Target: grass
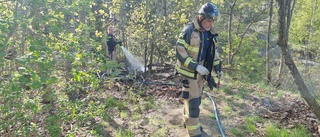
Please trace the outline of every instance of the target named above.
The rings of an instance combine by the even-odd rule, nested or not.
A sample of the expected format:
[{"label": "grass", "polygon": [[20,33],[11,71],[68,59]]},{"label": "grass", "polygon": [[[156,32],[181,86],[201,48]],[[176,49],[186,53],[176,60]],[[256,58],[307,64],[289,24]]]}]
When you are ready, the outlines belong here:
[{"label": "grass", "polygon": [[118,128],[116,132],[116,133],[115,137],[133,137],[134,135],[132,131],[127,130],[123,130],[120,128]]},{"label": "grass", "polygon": [[[210,104],[211,105],[212,104],[210,99],[208,98],[204,98],[201,100],[201,104]],[[207,97],[207,96],[206,95],[206,97]]]},{"label": "grass", "polygon": [[141,106],[139,105],[141,104],[139,104],[135,106],[134,112],[137,113],[141,114],[143,111]]},{"label": "grass", "polygon": [[105,131],[104,126],[100,124],[96,125],[95,125],[91,131],[90,129],[90,132],[91,134],[96,136],[103,135]]},{"label": "grass", "polygon": [[152,116],[150,119],[150,123],[153,125],[164,125],[167,121],[164,119],[160,119],[160,118],[156,116]]},{"label": "grass", "polygon": [[226,113],[231,113],[232,112],[232,108],[229,106],[223,106],[222,111],[224,111]]},{"label": "grass", "polygon": [[312,135],[309,135],[307,130],[306,129],[306,128],[301,125],[298,125],[297,127],[293,129],[292,133],[290,133],[290,136],[299,137],[308,137]]},{"label": "grass", "polygon": [[238,89],[240,93],[249,93],[251,91],[243,87],[241,87]]},{"label": "grass", "polygon": [[132,118],[133,121],[141,119],[141,114],[134,114],[133,113]]},{"label": "grass", "polygon": [[234,87],[236,83],[237,82],[228,82],[227,85],[227,87]]},{"label": "grass", "polygon": [[223,92],[229,95],[233,95],[234,94],[232,90],[231,89],[226,87],[227,88],[223,88]]},{"label": "grass", "polygon": [[246,126],[247,131],[251,133],[256,133],[257,131],[256,127],[254,123],[247,123]]},{"label": "grass", "polygon": [[120,114],[120,118],[127,118],[128,116],[128,112],[126,111],[121,111]]},{"label": "grass", "polygon": [[50,135],[53,136],[59,136],[60,134],[60,129],[59,125],[60,126],[58,121],[59,119],[59,117],[57,116],[49,116],[46,120],[47,123],[51,123],[49,124],[47,124],[46,127],[48,130]]},{"label": "grass", "polygon": [[292,129],[278,128],[279,127],[275,124],[268,124],[265,129],[265,131],[266,137],[309,137],[312,135],[309,135],[307,130],[301,125],[299,125],[296,127]]},{"label": "grass", "polygon": [[118,101],[116,106],[118,106],[116,107],[120,110],[124,110],[125,106],[125,105],[122,101]]},{"label": "grass", "polygon": [[111,108],[115,106],[116,104],[116,99],[115,101],[114,97],[108,97],[105,102],[105,104],[107,108]]},{"label": "grass", "polygon": [[150,110],[154,108],[155,108],[155,103],[153,99],[149,96],[146,98],[147,103],[145,104],[145,108],[146,110]]},{"label": "grass", "polygon": [[252,116],[254,117],[246,117],[245,120],[245,126],[247,131],[251,133],[256,133],[257,131],[257,129],[255,123],[260,122],[261,120],[261,118],[257,116]]},{"label": "grass", "polygon": [[163,127],[161,128],[160,128],[150,135],[152,137],[165,137],[167,134],[166,135],[167,131],[167,127]]},{"label": "grass", "polygon": [[242,95],[238,94],[237,94],[233,96],[234,98],[234,99],[238,100],[242,99]]},{"label": "grass", "polygon": [[213,113],[212,112],[209,116],[210,119],[216,120],[215,114]]},{"label": "grass", "polygon": [[284,94],[285,91],[281,90],[279,90],[278,89],[277,94],[276,96],[279,98],[282,98]]},{"label": "grass", "polygon": [[107,108],[111,108],[116,107],[120,110],[123,110],[125,107],[125,105],[123,101],[119,100],[117,100],[113,97],[108,97],[105,102],[106,109]]},{"label": "grass", "polygon": [[275,88],[270,85],[272,84],[266,85],[267,84],[263,81],[258,82],[257,84],[260,89],[264,89],[268,91],[270,91],[274,89]]},{"label": "grass", "polygon": [[150,110],[154,108],[154,104],[153,104],[149,102],[147,102],[145,106],[145,110]]},{"label": "grass", "polygon": [[244,134],[243,130],[235,128],[231,128],[230,131],[231,133],[237,137],[245,137],[245,132]]},{"label": "grass", "polygon": [[127,93],[127,95],[129,102],[134,103],[134,104],[139,103],[140,96],[132,91],[130,89]]},{"label": "grass", "polygon": [[252,92],[244,87],[241,87],[237,90],[239,90],[239,93],[236,95],[239,95],[241,97],[247,96]]}]

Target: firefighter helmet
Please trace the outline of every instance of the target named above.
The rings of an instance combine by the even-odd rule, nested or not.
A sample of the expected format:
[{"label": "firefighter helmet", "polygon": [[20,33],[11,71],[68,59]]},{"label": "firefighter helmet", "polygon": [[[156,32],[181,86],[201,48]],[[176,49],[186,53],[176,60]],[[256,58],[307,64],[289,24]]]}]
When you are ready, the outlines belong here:
[{"label": "firefighter helmet", "polygon": [[206,18],[216,20],[219,14],[217,6],[212,3],[209,2],[209,3],[204,4],[200,9],[198,12],[199,14]]}]

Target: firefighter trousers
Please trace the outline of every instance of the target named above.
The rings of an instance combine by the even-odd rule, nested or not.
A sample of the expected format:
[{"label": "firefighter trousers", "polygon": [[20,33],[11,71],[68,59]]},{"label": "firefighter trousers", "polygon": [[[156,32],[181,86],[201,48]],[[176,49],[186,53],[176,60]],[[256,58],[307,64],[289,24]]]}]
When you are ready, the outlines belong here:
[{"label": "firefighter trousers", "polygon": [[182,82],[183,88],[182,97],[184,101],[184,108],[183,119],[185,126],[188,131],[190,137],[201,137],[201,126],[199,122],[200,107],[201,101],[201,95],[203,92],[203,86],[205,81],[204,76],[202,76],[198,74],[198,75],[197,79],[185,78]]}]

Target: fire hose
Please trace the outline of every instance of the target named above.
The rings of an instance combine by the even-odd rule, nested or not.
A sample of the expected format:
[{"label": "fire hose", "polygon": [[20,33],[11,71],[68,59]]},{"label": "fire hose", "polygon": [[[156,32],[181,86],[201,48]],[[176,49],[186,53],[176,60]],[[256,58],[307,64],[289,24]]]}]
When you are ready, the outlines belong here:
[{"label": "fire hose", "polygon": [[205,91],[203,91],[211,100],[213,104],[214,108],[214,112],[215,116],[219,129],[220,133],[221,133],[222,137],[226,137],[220,121],[218,114],[218,112],[216,104],[214,101],[213,97],[208,93]]}]

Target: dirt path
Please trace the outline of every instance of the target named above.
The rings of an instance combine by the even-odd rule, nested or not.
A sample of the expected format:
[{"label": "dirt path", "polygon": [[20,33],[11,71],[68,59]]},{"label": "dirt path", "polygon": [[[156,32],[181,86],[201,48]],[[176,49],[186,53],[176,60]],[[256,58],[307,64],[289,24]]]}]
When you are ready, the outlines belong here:
[{"label": "dirt path", "polygon": [[[154,116],[157,116],[157,118],[163,120],[161,127],[167,127],[167,132],[166,136],[169,137],[188,137],[188,135],[187,131],[183,126],[182,121],[182,114],[183,108],[182,110],[183,105],[179,104],[177,100],[169,100],[163,104],[164,108],[159,112],[161,113],[157,112],[149,113],[146,117],[150,118]],[[219,131],[218,128],[216,121],[213,116],[213,106],[209,104],[206,104],[210,101],[205,101],[205,103],[201,105],[200,110],[201,108],[200,115],[200,122],[201,124],[204,129],[204,133],[205,137],[219,137],[221,136]],[[161,126],[156,123],[150,123],[149,127],[156,126]],[[209,99],[205,99],[203,100],[207,100]],[[207,107],[210,106],[210,108]]]}]

